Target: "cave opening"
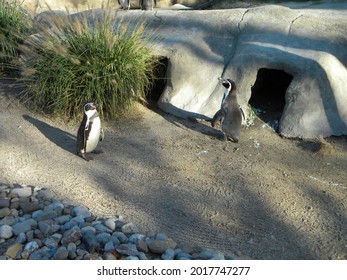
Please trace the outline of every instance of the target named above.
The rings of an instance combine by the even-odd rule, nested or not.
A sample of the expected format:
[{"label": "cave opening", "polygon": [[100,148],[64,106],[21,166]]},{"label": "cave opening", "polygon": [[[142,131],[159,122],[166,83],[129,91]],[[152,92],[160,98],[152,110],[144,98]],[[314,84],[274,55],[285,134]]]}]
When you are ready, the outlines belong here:
[{"label": "cave opening", "polygon": [[294,77],[283,70],[271,69],[266,68],[262,68],[258,70],[256,81],[251,89],[251,97],[249,100],[249,104],[257,116],[266,123],[274,129],[272,130],[278,131],[279,122],[281,118],[285,105],[285,97],[287,89]]}]

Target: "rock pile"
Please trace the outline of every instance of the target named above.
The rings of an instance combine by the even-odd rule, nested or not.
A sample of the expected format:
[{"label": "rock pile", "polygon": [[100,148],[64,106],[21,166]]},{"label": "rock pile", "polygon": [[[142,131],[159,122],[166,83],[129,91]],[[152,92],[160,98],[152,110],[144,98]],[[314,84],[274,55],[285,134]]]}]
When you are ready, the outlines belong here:
[{"label": "rock pile", "polygon": [[115,260],[119,259],[136,260],[154,260],[158,259],[169,260],[212,259],[232,259],[234,256],[227,256],[216,250],[205,249],[196,254],[179,248],[174,240],[161,233],[150,232],[146,234],[140,233],[138,228],[132,223],[127,223],[116,217],[112,218],[96,218],[86,207],[67,205],[54,199],[54,195],[46,189],[39,189],[32,186],[10,185],[0,185],[0,260],[12,259],[37,260],[49,259],[54,260],[93,260]]}]

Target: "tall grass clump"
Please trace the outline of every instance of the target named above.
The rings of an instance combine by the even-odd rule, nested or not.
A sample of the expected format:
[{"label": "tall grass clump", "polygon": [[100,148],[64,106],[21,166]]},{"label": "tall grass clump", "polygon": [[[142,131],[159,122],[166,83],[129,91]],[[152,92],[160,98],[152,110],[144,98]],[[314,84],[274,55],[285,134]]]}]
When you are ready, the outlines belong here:
[{"label": "tall grass clump", "polygon": [[17,64],[16,60],[17,60],[20,54],[19,46],[25,39],[31,31],[31,19],[29,15],[23,9],[18,1],[13,1],[10,3],[5,0],[0,0],[0,72],[12,72],[12,70],[18,68],[11,64]]},{"label": "tall grass clump", "polygon": [[131,22],[120,19],[108,9],[98,13],[90,10],[89,15],[77,15],[73,17],[66,17],[55,22],[52,29],[43,31],[39,37],[33,37],[30,41],[25,50],[23,75],[27,88],[24,98],[31,106],[45,113],[73,118],[80,114],[85,102],[90,101],[96,102],[99,107],[99,112],[103,118],[113,119],[118,117],[140,100],[145,100],[145,93],[151,86],[154,68],[158,61],[150,52],[150,48],[154,41],[154,35],[144,35],[145,25],[143,21]]}]

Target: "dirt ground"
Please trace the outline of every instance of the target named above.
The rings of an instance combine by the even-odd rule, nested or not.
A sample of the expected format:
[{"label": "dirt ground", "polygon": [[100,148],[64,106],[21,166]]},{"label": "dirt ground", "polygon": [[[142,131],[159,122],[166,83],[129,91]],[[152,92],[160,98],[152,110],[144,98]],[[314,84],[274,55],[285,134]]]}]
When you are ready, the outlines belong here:
[{"label": "dirt ground", "polygon": [[224,142],[217,139],[218,130],[211,128],[207,121],[194,122],[177,118],[140,105],[135,116],[128,120],[105,124],[105,140],[100,144],[105,153],[92,156],[95,160],[87,162],[75,155],[75,136],[79,124],[56,119],[51,119],[29,111],[12,96],[16,90],[11,87],[11,81],[3,79],[0,83],[0,183],[15,183],[31,185],[51,190],[59,200],[86,206],[96,215],[105,217],[121,215],[124,220],[133,222],[144,232],[149,230],[164,232],[183,246],[190,248],[212,248],[227,252],[239,252],[240,258],[247,257],[258,259],[347,259],[347,187],[346,183],[347,151],[347,137],[333,137],[320,144],[318,140],[296,140],[282,138],[258,119],[252,127],[242,129],[240,143]]}]

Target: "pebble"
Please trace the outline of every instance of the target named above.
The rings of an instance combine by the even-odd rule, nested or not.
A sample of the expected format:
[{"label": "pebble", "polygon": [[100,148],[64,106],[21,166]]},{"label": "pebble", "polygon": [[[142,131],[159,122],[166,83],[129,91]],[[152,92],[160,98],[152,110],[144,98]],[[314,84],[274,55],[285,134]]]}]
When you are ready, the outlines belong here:
[{"label": "pebble", "polygon": [[8,225],[4,225],[0,226],[0,238],[8,239],[12,237],[13,235],[12,227]]},{"label": "pebble", "polygon": [[0,186],[0,259],[49,260],[116,260],[120,259],[133,260],[143,260],[160,259],[164,260],[213,259],[224,259],[224,254],[216,250],[205,249],[198,253],[190,254],[183,249],[178,247],[176,242],[164,233],[148,232],[144,234],[140,232],[138,227],[130,222],[124,222],[120,217],[96,218],[85,206],[66,205],[59,201],[54,200],[54,194],[47,190],[18,185],[12,186]]}]

